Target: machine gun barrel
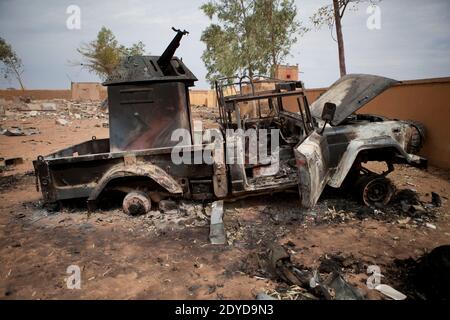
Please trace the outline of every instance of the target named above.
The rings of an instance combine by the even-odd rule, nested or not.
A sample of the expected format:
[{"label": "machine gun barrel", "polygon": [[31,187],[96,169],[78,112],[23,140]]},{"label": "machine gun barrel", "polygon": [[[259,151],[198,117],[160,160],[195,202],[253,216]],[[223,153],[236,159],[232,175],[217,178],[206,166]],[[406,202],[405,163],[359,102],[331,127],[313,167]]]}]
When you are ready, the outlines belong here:
[{"label": "machine gun barrel", "polygon": [[157,62],[160,67],[163,71],[168,67],[173,56],[176,50],[179,46],[181,40],[183,36],[188,34],[187,30],[182,31],[178,29],[172,28],[177,33],[163,53],[160,57]]}]

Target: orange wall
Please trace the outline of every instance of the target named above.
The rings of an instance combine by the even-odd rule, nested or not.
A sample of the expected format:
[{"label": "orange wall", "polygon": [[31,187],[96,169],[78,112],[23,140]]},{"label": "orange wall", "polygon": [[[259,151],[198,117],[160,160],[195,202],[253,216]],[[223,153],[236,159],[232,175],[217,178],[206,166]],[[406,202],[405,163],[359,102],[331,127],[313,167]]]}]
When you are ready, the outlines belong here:
[{"label": "orange wall", "polygon": [[328,89],[326,88],[318,88],[314,89],[306,89],[305,92],[307,98],[310,105],[313,102],[322,94]]},{"label": "orange wall", "polygon": [[208,99],[212,90],[198,90],[192,89],[189,91],[190,95],[190,104],[200,106],[204,105],[210,107],[214,107],[213,102]]},{"label": "orange wall", "polygon": [[70,100],[102,100],[106,99],[107,95],[106,87],[104,87],[99,83],[87,83],[82,82],[78,83],[72,83],[70,90],[0,90],[0,98],[8,100],[12,100],[16,97],[30,97],[31,99],[38,100],[63,99]]},{"label": "orange wall", "polygon": [[21,96],[26,97],[30,97],[35,100],[58,99],[71,99],[71,90],[23,90],[25,91],[19,90],[0,90],[0,98],[3,98],[7,100],[13,100],[14,97],[19,97]]},{"label": "orange wall", "polygon": [[[450,169],[450,77],[444,78],[428,79],[405,81],[389,89],[363,107],[358,113],[364,113],[381,115],[392,119],[413,120],[420,122],[426,127],[426,142],[420,154],[426,157],[431,165],[446,169]],[[309,89],[305,91],[310,104],[318,98],[322,93],[326,91],[326,87],[319,89]]]},{"label": "orange wall", "polygon": [[415,120],[424,124],[427,132],[426,142],[422,151],[423,155],[428,158],[430,164],[441,168],[450,169],[450,78],[443,78],[439,79],[431,79],[410,81],[406,81],[389,89],[373,100],[360,110],[361,113],[369,113],[381,115],[394,119]]},{"label": "orange wall", "polygon": [[106,99],[107,95],[107,88],[101,85],[101,83],[93,82],[71,82],[71,99],[75,101],[98,101]]},{"label": "orange wall", "polygon": [[277,65],[275,73],[275,78],[277,79],[286,80],[297,81],[298,79],[298,75],[299,71],[298,66],[278,65]]}]

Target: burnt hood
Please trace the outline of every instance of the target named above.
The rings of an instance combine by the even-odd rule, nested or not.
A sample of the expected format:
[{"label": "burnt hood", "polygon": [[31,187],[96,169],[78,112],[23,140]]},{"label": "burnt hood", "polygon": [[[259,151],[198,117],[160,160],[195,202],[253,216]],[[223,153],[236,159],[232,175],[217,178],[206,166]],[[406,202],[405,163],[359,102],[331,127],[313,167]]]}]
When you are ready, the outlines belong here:
[{"label": "burnt hood", "polygon": [[348,117],[384,91],[400,81],[378,76],[362,74],[350,74],[344,76],[337,81],[310,106],[311,114],[316,118],[321,119],[322,110],[326,102],[330,102],[336,104],[336,110],[334,118],[331,122],[332,125],[338,125]]}]

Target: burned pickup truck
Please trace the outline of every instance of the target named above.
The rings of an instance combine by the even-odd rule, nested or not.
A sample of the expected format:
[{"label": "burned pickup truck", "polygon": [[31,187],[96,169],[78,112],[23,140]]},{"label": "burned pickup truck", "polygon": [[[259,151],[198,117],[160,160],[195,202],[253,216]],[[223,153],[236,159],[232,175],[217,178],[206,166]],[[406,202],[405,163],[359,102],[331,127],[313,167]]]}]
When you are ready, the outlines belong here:
[{"label": "burned pickup truck", "polygon": [[[340,79],[310,106],[302,82],[277,80],[261,77],[257,79],[245,77],[217,80],[215,88],[219,113],[217,128],[205,132],[198,130],[190,111],[189,89],[197,79],[181,60],[173,56],[185,32],[176,29],[177,34],[161,56],[128,56],[105,83],[108,88],[108,98],[110,138],[90,140],[46,156],[39,156],[33,163],[45,203],[54,204],[70,199],[87,199],[88,206],[92,211],[106,194],[113,192],[122,194],[124,211],[130,214],[145,213],[164,198],[204,200],[226,199],[278,192],[298,188],[300,197],[299,206],[306,209],[314,206],[326,186],[337,188],[348,184],[358,191],[361,200],[365,205],[387,204],[393,192],[393,186],[386,176],[394,169],[393,164],[402,163],[422,167],[426,165],[426,160],[416,155],[424,142],[424,132],[421,124],[405,121],[393,121],[377,116],[354,113],[397,81],[373,75],[348,75]],[[375,174],[362,165],[369,161],[381,161],[387,164],[385,173]],[[205,154],[209,154],[212,161],[205,161]]]}]

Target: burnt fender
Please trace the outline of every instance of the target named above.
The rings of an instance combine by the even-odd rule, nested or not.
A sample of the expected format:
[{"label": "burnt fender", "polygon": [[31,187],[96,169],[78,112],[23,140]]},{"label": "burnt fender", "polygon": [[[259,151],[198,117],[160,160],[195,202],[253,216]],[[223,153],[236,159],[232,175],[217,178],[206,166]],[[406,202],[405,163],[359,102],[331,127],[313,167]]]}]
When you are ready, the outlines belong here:
[{"label": "burnt fender", "polygon": [[359,153],[364,150],[391,148],[395,148],[399,154],[403,156],[407,163],[413,165],[421,162],[421,158],[416,155],[407,153],[405,150],[408,142],[408,136],[407,131],[410,125],[406,125],[397,121],[390,121],[388,122],[375,123],[368,125],[359,127],[358,130],[353,131],[354,137],[350,142],[342,157],[334,170],[328,185],[335,188],[339,188],[353,165]]},{"label": "burnt fender", "polygon": [[140,163],[138,162],[132,165],[120,164],[113,167],[105,173],[89,196],[88,201],[89,202],[96,200],[108,183],[115,179],[125,177],[148,177],[172,194],[182,194],[182,188],[177,181],[172,178],[172,177],[159,167],[155,165],[147,163]]},{"label": "burnt fender", "polygon": [[328,167],[329,151],[326,138],[314,131],[309,137],[295,147],[294,151],[298,173],[298,179],[299,193],[301,200],[301,207],[305,209],[310,209],[315,205],[329,179],[330,172]]},{"label": "burnt fender", "polygon": [[[407,163],[418,163],[422,159],[418,156],[407,153],[404,148],[406,141],[398,123],[390,122],[391,123],[373,124],[359,127],[347,132],[352,133],[352,138],[341,158],[338,163],[333,165],[330,161],[330,150],[326,135],[321,135],[316,132],[314,132],[306,139],[295,147],[294,150],[299,179],[298,183],[302,207],[306,209],[312,208],[316,203],[326,185],[336,188],[340,187],[346,177],[359,153],[364,150],[373,149],[380,149],[389,147],[394,148],[403,156]],[[393,133],[397,127],[400,130],[398,136]],[[328,130],[328,134],[335,134],[334,129]],[[347,130],[352,128],[342,129]]]},{"label": "burnt fender", "polygon": [[343,155],[338,165],[335,169],[333,174],[328,182],[331,187],[338,188],[341,186],[351,168],[359,153],[364,150],[390,148],[395,148],[405,159],[407,163],[413,163],[420,162],[421,158],[415,155],[406,153],[402,144],[387,134],[386,136],[373,137],[369,139],[357,140],[351,141],[347,149]]}]

